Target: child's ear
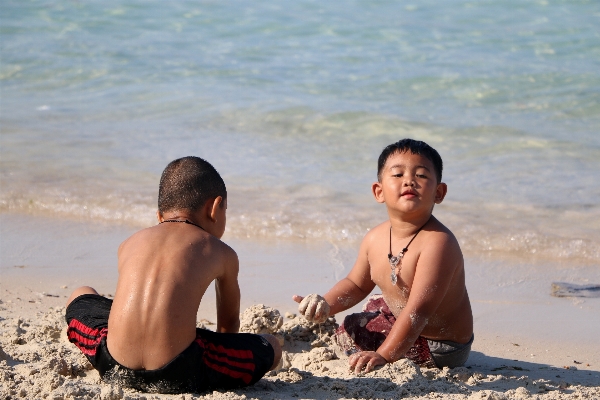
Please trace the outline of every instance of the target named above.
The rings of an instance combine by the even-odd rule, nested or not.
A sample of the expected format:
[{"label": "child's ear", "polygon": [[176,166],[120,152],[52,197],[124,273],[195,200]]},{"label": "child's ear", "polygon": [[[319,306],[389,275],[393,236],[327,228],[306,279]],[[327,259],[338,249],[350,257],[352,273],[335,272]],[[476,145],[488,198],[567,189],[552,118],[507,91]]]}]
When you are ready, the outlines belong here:
[{"label": "child's ear", "polygon": [[158,222],[158,223],[162,223],[164,219],[162,214],[159,209],[158,211],[157,209],[156,214],[156,215]]},{"label": "child's ear", "polygon": [[212,201],[212,205],[209,200],[209,202],[206,202],[210,204],[210,213],[209,218],[212,220],[210,221],[217,222],[218,208],[225,205],[220,204],[224,201],[224,200],[222,196],[218,196]]},{"label": "child's ear", "polygon": [[447,186],[446,184],[442,182],[443,183],[439,183],[436,189],[435,204],[440,204],[443,200],[445,197],[447,193]]},{"label": "child's ear", "polygon": [[377,182],[373,183],[372,187],[372,191],[376,201],[380,203],[384,203],[385,201],[383,194],[383,190],[381,182]]}]

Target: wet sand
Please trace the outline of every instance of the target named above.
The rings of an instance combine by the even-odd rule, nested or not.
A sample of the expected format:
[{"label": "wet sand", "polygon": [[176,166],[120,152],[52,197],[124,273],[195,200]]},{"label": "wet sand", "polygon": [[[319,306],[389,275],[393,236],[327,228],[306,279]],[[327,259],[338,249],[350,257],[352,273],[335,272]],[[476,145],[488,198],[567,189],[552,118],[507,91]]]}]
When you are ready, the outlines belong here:
[{"label": "wet sand", "polygon": [[[600,346],[594,341],[600,329],[600,298],[551,297],[551,281],[564,281],[578,284],[591,283],[598,274],[596,266],[579,266],[539,264],[522,258],[494,260],[466,255],[467,284],[473,307],[476,337],[471,355],[465,367],[452,370],[430,370],[402,361],[362,376],[348,373],[346,360],[324,336],[304,321],[284,317],[297,312],[290,295],[325,291],[352,266],[358,243],[339,244],[296,241],[256,241],[223,237],[238,253],[240,260],[241,309],[252,315],[258,303],[277,310],[285,322],[277,331],[285,338],[286,364],[283,369],[266,377],[253,387],[242,390],[172,396],[140,393],[102,383],[86,361],[66,339],[63,306],[68,295],[76,286],[92,285],[105,295],[113,295],[116,282],[116,251],[118,244],[137,229],[126,226],[119,227],[38,217],[0,214],[0,393],[2,398],[244,398],[395,398],[412,396],[416,398],[557,398],[600,398]],[[206,295],[198,314],[198,320],[215,321],[213,292]],[[298,332],[306,334],[299,339]]]}]

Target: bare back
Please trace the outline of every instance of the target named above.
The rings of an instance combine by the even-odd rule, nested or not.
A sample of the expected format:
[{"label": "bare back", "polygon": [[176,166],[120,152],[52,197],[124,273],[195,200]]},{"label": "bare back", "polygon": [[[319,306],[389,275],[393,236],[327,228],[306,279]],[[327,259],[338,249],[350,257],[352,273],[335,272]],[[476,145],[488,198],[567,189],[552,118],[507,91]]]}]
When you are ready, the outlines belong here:
[{"label": "bare back", "polygon": [[216,279],[218,331],[236,331],[239,324],[239,287],[237,282],[238,260],[234,251],[218,239],[196,226],[180,223],[164,223],[136,233],[121,244],[118,255],[119,278],[108,324],[107,346],[112,356],[123,366],[137,370],[153,370],[164,366],[189,346],[195,338],[196,318],[198,308],[205,291],[212,281]]}]

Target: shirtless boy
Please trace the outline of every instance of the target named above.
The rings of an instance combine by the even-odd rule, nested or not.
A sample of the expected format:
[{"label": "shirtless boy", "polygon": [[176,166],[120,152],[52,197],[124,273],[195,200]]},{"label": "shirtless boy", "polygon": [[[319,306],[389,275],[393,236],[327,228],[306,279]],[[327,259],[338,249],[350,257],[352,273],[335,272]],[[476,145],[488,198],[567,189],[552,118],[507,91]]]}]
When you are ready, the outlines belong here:
[{"label": "shirtless boy", "polygon": [[378,285],[383,297],[370,299],[363,312],[347,316],[336,334],[336,341],[349,355],[349,366],[355,373],[368,372],[375,367],[407,358],[427,367],[456,367],[464,364],[468,357],[473,339],[473,323],[471,307],[465,284],[465,274],[462,253],[454,234],[432,215],[434,205],[442,202],[447,192],[447,185],[442,182],[442,160],[438,153],[426,143],[409,139],[404,139],[385,148],[378,160],[378,181],[372,185],[372,191],[377,202],[386,204],[389,219],[370,230],[363,239],[356,262],[349,274],[322,297],[314,293],[303,298],[297,295],[292,298],[299,303],[299,312],[313,322],[323,322],[330,316],[350,308],[362,301]]},{"label": "shirtless boy", "polygon": [[[220,240],[225,230],[227,201],[226,187],[220,175],[209,163],[199,157],[185,157],[171,162],[164,171],[160,181],[157,216],[159,224],[136,233],[122,243],[118,251],[118,267],[119,275],[114,301],[101,296],[91,287],[81,287],[74,291],[67,303],[68,338],[85,354],[104,380],[117,380],[123,385],[145,391],[169,393],[196,392],[220,388],[235,388],[253,384],[279,363],[282,349],[274,336],[238,333],[239,325],[240,290],[238,284],[238,260],[236,252]],[[215,280],[217,316],[216,332],[196,328],[197,311],[205,290]]]}]

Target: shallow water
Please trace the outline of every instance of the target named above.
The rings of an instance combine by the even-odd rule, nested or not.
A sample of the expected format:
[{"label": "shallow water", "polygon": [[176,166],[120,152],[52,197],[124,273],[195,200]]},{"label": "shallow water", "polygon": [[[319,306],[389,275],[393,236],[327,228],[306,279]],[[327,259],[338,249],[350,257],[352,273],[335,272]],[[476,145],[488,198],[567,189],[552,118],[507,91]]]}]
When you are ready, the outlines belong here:
[{"label": "shallow water", "polygon": [[153,224],[159,174],[168,162],[180,156],[197,155],[208,159],[223,174],[229,193],[227,238],[289,239],[339,244],[359,240],[369,228],[386,219],[386,211],[371,198],[370,185],[376,178],[376,160],[383,146],[407,136],[426,141],[438,150],[444,158],[448,197],[433,213],[453,230],[467,254],[497,257],[516,255],[568,262],[573,268],[600,262],[600,186],[596,175],[600,167],[600,38],[598,31],[600,8],[596,2],[510,1],[494,2],[447,1],[408,3],[351,1],[343,5],[305,1],[288,4],[194,1],[166,5],[161,2],[102,2],[4,1],[0,17],[2,42],[0,130],[0,211],[138,226]]}]

